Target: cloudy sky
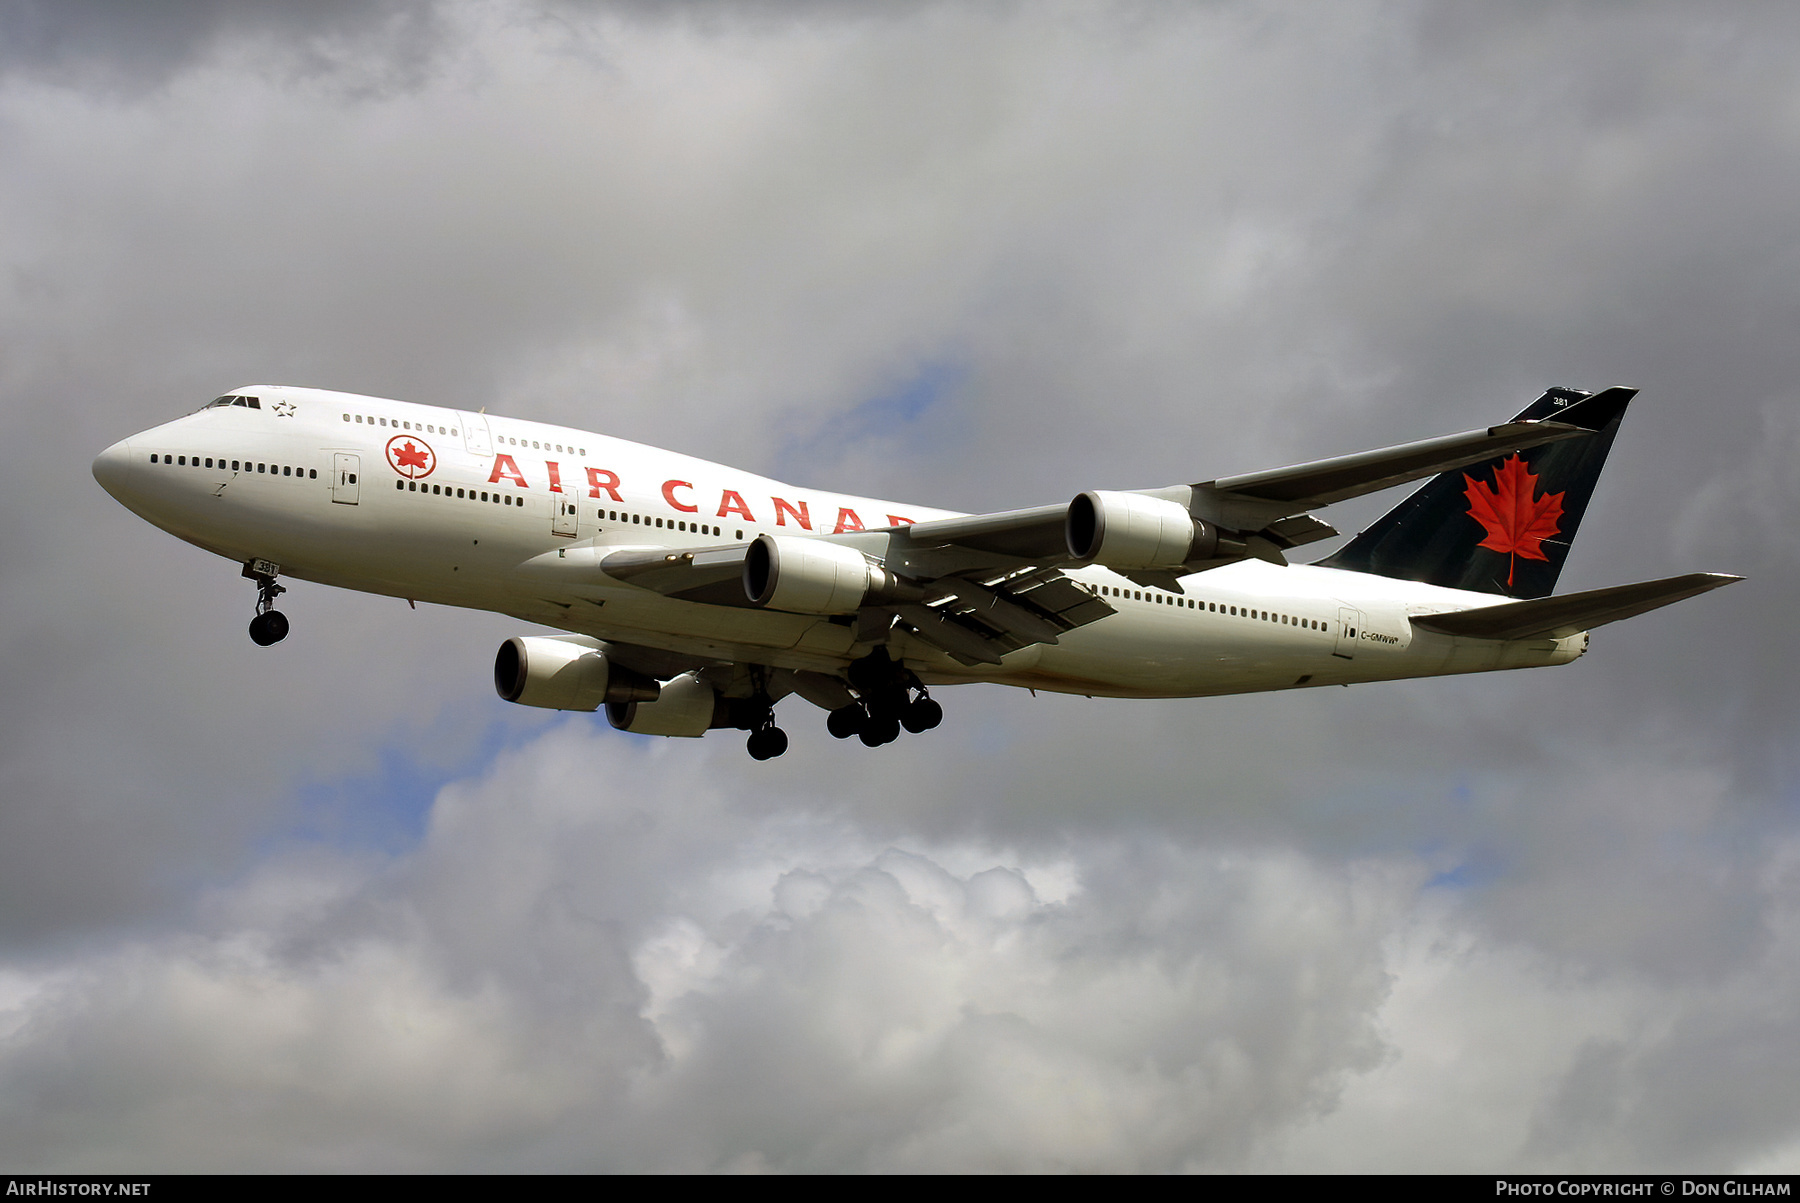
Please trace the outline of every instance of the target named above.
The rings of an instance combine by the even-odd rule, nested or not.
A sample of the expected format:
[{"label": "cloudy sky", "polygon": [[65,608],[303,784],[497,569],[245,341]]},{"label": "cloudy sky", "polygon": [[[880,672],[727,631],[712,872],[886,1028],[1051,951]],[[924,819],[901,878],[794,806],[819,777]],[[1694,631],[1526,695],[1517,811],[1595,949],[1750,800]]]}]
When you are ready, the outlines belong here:
[{"label": "cloudy sky", "polygon": [[[0,1163],[22,1170],[1786,1170],[1800,1168],[1800,774],[1791,601],[1800,582],[1800,18],[1777,5],[1358,3],[746,4],[19,2],[0,9],[0,635]],[[788,756],[757,766],[734,735],[662,742],[494,698],[489,663],[516,621],[294,585],[287,642],[259,650],[244,635],[254,592],[232,566],[160,534],[101,493],[87,467],[101,447],[247,382],[286,382],[430,401],[600,429],[806,483],[977,511],[1199,479],[1463,429],[1508,416],[1549,384],[1641,387],[1561,583],[1571,589],[1712,569],[1749,582],[1601,632],[1583,661],[1555,670],[1194,702],[1087,701],[974,686],[944,692],[945,726],[876,751],[828,738],[819,712],[787,702]],[[1327,514],[1352,531],[1397,499],[1381,496]]]}]

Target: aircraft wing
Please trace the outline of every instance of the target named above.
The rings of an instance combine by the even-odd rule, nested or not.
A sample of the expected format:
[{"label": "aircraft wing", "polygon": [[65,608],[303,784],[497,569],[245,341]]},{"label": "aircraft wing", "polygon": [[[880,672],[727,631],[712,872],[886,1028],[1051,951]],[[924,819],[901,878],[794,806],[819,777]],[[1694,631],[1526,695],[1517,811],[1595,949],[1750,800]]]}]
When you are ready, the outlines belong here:
[{"label": "aircraft wing", "polygon": [[605,575],[675,598],[706,604],[749,607],[753,604],[745,592],[742,581],[748,546],[737,544],[716,548],[695,550],[658,548],[630,548],[606,554],[598,563]]},{"label": "aircraft wing", "polygon": [[[1141,491],[1141,495],[1182,504],[1191,517],[1234,533],[1246,544],[1242,555],[1203,558],[1225,563],[1249,555],[1279,561],[1283,551],[1335,535],[1335,529],[1305,511],[1547,443],[1586,437],[1603,428],[1637,394],[1635,389],[1611,388],[1566,407],[1555,420],[1521,421],[1334,458],[1187,485]],[[920,551],[933,546],[955,548],[1000,562],[1008,560],[1047,563],[1079,562],[1066,539],[1069,506],[1041,507],[930,521],[904,528],[904,544]],[[1191,570],[1214,565],[1199,561]]]},{"label": "aircraft wing", "polygon": [[1561,410],[1556,420],[1512,421],[1494,427],[1268,471],[1218,479],[1192,487],[1213,494],[1226,508],[1236,504],[1251,510],[1264,505],[1283,516],[1333,503],[1459,468],[1504,454],[1557,441],[1591,435],[1617,416],[1637,393],[1635,388],[1608,388]]},{"label": "aircraft wing", "polygon": [[[926,640],[966,664],[998,664],[1006,653],[1036,643],[1056,643],[1061,634],[1115,612],[1110,605],[1054,568],[1027,564],[942,573],[924,581],[912,578],[889,588],[886,595],[854,610],[859,638],[874,642],[898,619]],[[753,544],[689,551],[648,548],[624,549],[604,556],[597,565],[608,576],[684,601],[740,607],[756,607],[745,580]],[[855,536],[858,543],[869,543],[870,535]],[[887,531],[874,536],[886,540]]]},{"label": "aircraft wing", "polygon": [[[837,544],[835,566],[816,566],[835,582],[841,573],[867,574],[861,600],[850,609],[816,610],[856,622],[859,637],[875,641],[897,620],[964,663],[998,663],[1005,653],[1035,643],[1054,643],[1062,633],[1111,614],[1112,606],[1059,571],[1069,566],[1099,564],[1142,584],[1180,593],[1182,576],[1253,556],[1285,564],[1282,552],[1338,533],[1307,510],[1549,442],[1586,437],[1615,417],[1636,391],[1612,388],[1569,405],[1552,420],[1526,420],[1352,455],[1189,485],[1127,493],[1084,492],[1071,503],[933,520],[886,529],[810,538],[808,544]],[[753,556],[775,556],[786,537],[763,535],[756,543],[690,551],[637,547],[604,554],[599,566],[608,576],[682,600],[739,607],[761,606],[749,584]]]},{"label": "aircraft wing", "polygon": [[1560,638],[1635,616],[1741,580],[1740,576],[1712,573],[1699,573],[1538,599],[1514,601],[1446,614],[1413,616],[1414,627],[1450,635],[1492,639]]}]

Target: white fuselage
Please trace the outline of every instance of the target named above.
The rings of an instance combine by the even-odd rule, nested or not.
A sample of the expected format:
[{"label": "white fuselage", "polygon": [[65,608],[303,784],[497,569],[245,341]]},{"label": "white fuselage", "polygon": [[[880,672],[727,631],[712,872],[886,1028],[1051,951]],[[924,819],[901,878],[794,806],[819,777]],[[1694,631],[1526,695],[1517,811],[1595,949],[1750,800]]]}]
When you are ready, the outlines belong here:
[{"label": "white fuselage", "polygon": [[[683,601],[606,576],[597,560],[622,548],[702,549],[749,542],[761,534],[827,535],[955,516],[951,511],[799,488],[708,461],[566,427],[313,389],[264,386],[240,390],[260,398],[260,408],[211,407],[124,439],[95,460],[95,477],[122,503],[168,532],[234,561],[266,560],[291,577],[407,599],[495,611],[601,639],[742,663],[837,673],[856,655],[854,623],[827,618]],[[896,634],[891,651],[932,684],[982,680],[1087,695],[1157,697],[1210,695],[1566,663],[1585,650],[1587,635],[1514,641],[1457,638],[1414,629],[1408,617],[1488,606],[1506,599],[1359,573],[1248,560],[1183,578],[1181,593],[1144,587],[1101,567],[1070,568],[1067,574],[1118,610],[1096,622],[1006,655],[1002,664],[967,667],[915,636]]]}]

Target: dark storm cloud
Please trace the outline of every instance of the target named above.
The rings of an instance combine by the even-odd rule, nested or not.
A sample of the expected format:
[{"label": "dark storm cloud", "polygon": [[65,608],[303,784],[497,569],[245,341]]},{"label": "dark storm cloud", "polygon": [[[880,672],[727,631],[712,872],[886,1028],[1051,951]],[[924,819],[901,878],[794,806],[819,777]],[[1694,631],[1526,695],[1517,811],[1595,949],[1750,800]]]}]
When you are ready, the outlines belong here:
[{"label": "dark storm cloud", "polygon": [[400,76],[416,75],[437,40],[436,5],[428,0],[380,0],[374,4],[345,0],[311,0],[303,4],[247,4],[239,0],[182,0],[145,6],[124,0],[20,0],[0,11],[0,75],[17,74],[129,97],[160,86],[179,73],[202,62],[224,42],[249,39],[267,43],[303,73],[327,72],[340,67],[345,53],[354,45],[358,57],[372,53],[385,58]]}]

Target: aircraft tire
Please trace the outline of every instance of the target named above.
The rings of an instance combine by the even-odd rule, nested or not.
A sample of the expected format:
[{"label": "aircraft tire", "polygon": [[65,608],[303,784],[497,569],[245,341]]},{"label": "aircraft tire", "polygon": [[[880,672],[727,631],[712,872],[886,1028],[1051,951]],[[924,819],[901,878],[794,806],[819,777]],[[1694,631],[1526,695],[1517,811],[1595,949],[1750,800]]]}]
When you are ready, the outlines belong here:
[{"label": "aircraft tire", "polygon": [[786,733],[779,728],[771,726],[754,732],[749,737],[746,747],[752,758],[762,762],[777,757],[785,753],[789,742]]},{"label": "aircraft tire", "polygon": [[845,739],[857,734],[863,725],[864,715],[860,705],[853,704],[831,711],[828,716],[827,725],[828,731],[834,738]]},{"label": "aircraft tire", "polygon": [[929,698],[920,698],[911,703],[903,713],[900,720],[907,731],[913,733],[920,733],[935,728],[942,722],[943,714],[941,705]]},{"label": "aircraft tire", "polygon": [[281,612],[271,610],[254,617],[249,625],[249,633],[253,642],[259,646],[269,646],[284,639],[289,632],[289,622]]},{"label": "aircraft tire", "polygon": [[898,720],[907,705],[904,691],[897,690],[882,690],[874,693],[867,698],[867,711],[875,722],[882,723],[888,720]]},{"label": "aircraft tire", "polygon": [[875,747],[890,743],[898,738],[900,730],[899,721],[893,718],[876,718],[872,717],[858,733],[865,746]]}]

